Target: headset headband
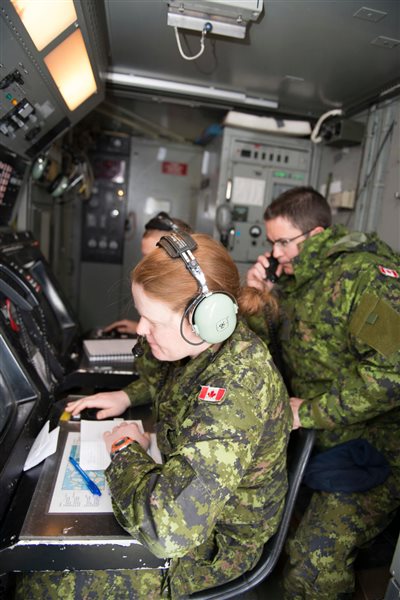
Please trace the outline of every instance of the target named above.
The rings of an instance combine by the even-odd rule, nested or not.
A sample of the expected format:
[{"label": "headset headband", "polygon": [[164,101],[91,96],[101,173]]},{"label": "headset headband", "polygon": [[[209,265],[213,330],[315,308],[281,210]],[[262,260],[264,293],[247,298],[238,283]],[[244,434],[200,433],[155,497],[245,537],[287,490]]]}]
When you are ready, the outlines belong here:
[{"label": "headset headband", "polygon": [[[188,233],[180,231],[179,233],[172,232],[166,236],[162,236],[157,245],[163,248],[172,259],[180,258],[199,285],[199,291],[195,297],[190,300],[183,313],[180,326],[180,332],[183,339],[192,346],[199,346],[205,342],[212,344],[223,342],[232,334],[236,326],[238,307],[235,299],[230,293],[222,291],[211,292],[207,285],[205,276],[192,252],[197,248],[197,243]],[[187,317],[193,331],[202,341],[194,342],[187,337],[184,332],[184,322]]]},{"label": "headset headband", "polygon": [[148,221],[145,226],[145,230],[173,231],[178,231],[179,227],[174,223],[167,213],[161,212],[155,216]]},{"label": "headset headband", "polygon": [[205,276],[192,252],[197,248],[197,244],[190,235],[185,232],[181,232],[178,234],[175,232],[171,232],[171,234],[167,236],[162,236],[157,245],[163,248],[172,259],[181,258],[184,262],[186,267],[198,283],[201,293],[205,295],[209,294],[209,290],[206,281]]}]

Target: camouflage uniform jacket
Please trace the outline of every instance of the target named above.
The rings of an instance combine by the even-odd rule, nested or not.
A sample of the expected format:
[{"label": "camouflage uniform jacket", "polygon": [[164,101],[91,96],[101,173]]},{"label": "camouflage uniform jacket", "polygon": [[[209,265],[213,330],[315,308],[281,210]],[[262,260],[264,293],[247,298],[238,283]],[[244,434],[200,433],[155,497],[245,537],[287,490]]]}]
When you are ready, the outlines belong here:
[{"label": "camouflage uniform jacket", "polygon": [[[123,527],[158,556],[173,558],[192,552],[193,564],[196,569],[196,553],[204,559],[203,547],[218,537],[221,543],[212,550],[214,562],[218,551],[220,560],[224,558],[224,544],[232,544],[246,552],[246,546],[262,545],[275,532],[280,516],[287,487],[286,472],[286,447],[291,426],[291,419],[287,393],[265,345],[241,320],[233,334],[216,353],[210,348],[193,359],[170,363],[157,361],[147,352],[137,362],[140,378],[125,389],[134,404],[152,398],[158,443],[164,458],[163,465],[156,464],[138,444],[131,444],[116,456],[105,473],[112,492],[115,515]],[[213,400],[214,389],[225,390],[220,401],[209,401],[201,399],[208,390],[208,399]]]},{"label": "camouflage uniform jacket", "polygon": [[281,282],[281,306],[286,317],[280,329],[280,337],[285,361],[290,370],[290,382],[293,395],[306,400],[299,409],[300,421],[305,428],[318,428],[317,444],[324,449],[346,440],[363,437],[385,453],[393,465],[400,466],[400,311],[400,280],[396,276],[399,272],[399,256],[374,234],[350,233],[342,226],[336,226],[306,240],[299,255],[294,259],[294,276],[283,276]]}]

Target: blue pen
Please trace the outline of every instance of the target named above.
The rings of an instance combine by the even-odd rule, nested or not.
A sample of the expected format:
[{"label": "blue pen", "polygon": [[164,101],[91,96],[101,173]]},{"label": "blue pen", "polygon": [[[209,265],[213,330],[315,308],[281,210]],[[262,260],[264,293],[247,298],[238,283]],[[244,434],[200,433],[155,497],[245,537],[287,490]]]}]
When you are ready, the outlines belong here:
[{"label": "blue pen", "polygon": [[80,474],[83,478],[88,488],[91,492],[92,494],[96,495],[101,496],[101,492],[97,485],[90,478],[87,474],[80,466],[75,459],[71,456],[69,456],[69,460],[74,467]]}]

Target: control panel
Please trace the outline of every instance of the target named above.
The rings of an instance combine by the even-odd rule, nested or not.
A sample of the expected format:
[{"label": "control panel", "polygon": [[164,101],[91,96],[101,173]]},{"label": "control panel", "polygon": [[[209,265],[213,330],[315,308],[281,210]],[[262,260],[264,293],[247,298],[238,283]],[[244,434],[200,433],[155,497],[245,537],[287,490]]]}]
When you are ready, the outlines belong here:
[{"label": "control panel", "polygon": [[[129,167],[129,139],[123,140],[117,137],[109,139],[109,147],[99,144],[101,151],[94,153],[90,157],[95,179],[90,200],[83,206],[83,223],[81,259],[87,262],[102,262],[118,264],[122,264],[123,260],[125,222],[127,210],[128,171]],[[117,147],[113,142],[118,142]]]},{"label": "control panel", "polygon": [[269,248],[266,241],[263,216],[265,209],[272,200],[288,189],[296,186],[309,185],[312,161],[311,143],[307,140],[274,135],[243,131],[229,127],[224,130],[218,191],[217,204],[229,206],[231,217],[230,232],[228,246],[234,260],[238,262],[254,262],[258,256]]},{"label": "control panel", "polygon": [[[37,50],[11,3],[1,1],[0,7],[1,43],[0,74],[0,145],[20,156],[31,159],[44,150],[60,135],[77,122],[104,98],[104,86],[98,82],[98,91],[74,111],[69,110],[46,66],[44,60],[48,52],[53,48],[51,44],[41,52]],[[81,5],[91,15],[90,6],[93,0],[89,0]],[[94,24],[93,31],[97,31]]]},{"label": "control panel", "polygon": [[7,64],[0,64],[0,142],[10,150],[28,157],[33,157],[50,143],[56,137],[70,126],[71,122],[68,118],[57,100],[53,95],[27,56],[23,55],[19,46],[6,29],[2,27],[6,39],[2,41],[6,50],[6,56],[11,48],[15,58],[19,56],[18,64],[11,59]]}]

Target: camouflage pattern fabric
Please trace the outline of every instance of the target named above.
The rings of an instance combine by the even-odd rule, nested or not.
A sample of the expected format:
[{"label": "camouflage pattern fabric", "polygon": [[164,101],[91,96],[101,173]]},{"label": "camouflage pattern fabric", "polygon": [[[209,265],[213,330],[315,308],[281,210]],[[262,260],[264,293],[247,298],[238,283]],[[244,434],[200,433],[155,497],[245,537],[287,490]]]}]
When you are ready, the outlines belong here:
[{"label": "camouflage pattern fabric", "polygon": [[38,572],[19,576],[15,598],[19,600],[155,600],[163,597],[161,591],[165,577],[162,571],[152,570],[127,570],[109,571],[105,571],[45,572]]},{"label": "camouflage pattern fabric", "polygon": [[400,257],[373,234],[351,233],[341,226],[335,226],[305,241],[301,251],[294,261],[294,277],[285,276],[280,279],[281,305],[285,318],[280,329],[280,338],[285,362],[288,367],[293,395],[306,400],[299,409],[301,426],[317,429],[316,448],[322,450],[352,439],[364,438],[385,455],[392,467],[392,475],[384,484],[361,494],[315,494],[295,537],[288,545],[291,563],[286,582],[286,598],[334,599],[353,590],[354,579],[352,567],[356,554],[356,548],[375,537],[384,527],[400,502],[400,312],[400,280],[394,276],[400,272]]},{"label": "camouflage pattern fabric", "polygon": [[[292,421],[286,390],[265,344],[240,320],[234,333],[216,353],[210,348],[195,358],[174,363],[160,363],[151,358],[147,351],[137,363],[141,377],[127,388],[132,403],[153,399],[158,444],[164,457],[164,465],[157,465],[138,444],[129,445],[115,457],[105,473],[112,493],[115,515],[122,526],[158,556],[171,559],[167,577],[151,570],[153,579],[149,589],[149,571],[126,572],[117,581],[118,571],[112,575],[99,572],[97,576],[107,579],[97,585],[96,590],[109,583],[107,598],[125,598],[129,588],[132,598],[183,598],[195,591],[218,585],[236,577],[248,570],[257,562],[264,543],[273,535],[279,523],[287,488],[286,467],[286,449]],[[20,588],[25,598],[34,597],[29,590],[40,589],[45,580],[58,575],[39,574],[24,578]],[[59,578],[70,585],[70,591],[63,598],[95,598],[99,596],[79,595],[84,588],[75,572]],[[84,576],[96,581],[96,574],[87,571]],[[60,591],[53,582],[54,593]],[[141,573],[145,579],[140,583]]]},{"label": "camouflage pattern fabric", "polygon": [[315,492],[295,534],[289,540],[287,546],[290,560],[285,577],[285,598],[300,600],[333,600],[352,599],[354,595],[354,572],[353,565],[356,555],[356,549],[364,546],[389,524],[399,491],[398,480],[392,474],[384,484],[361,494],[354,494]]}]

